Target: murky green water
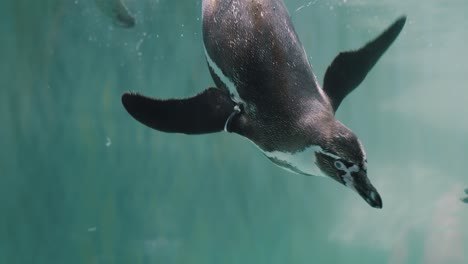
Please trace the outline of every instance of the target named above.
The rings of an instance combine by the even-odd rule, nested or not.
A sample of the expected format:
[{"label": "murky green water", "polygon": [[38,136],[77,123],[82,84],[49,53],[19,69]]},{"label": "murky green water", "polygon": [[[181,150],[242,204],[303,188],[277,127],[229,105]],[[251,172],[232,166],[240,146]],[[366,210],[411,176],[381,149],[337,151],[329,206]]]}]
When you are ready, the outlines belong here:
[{"label": "murky green water", "polygon": [[356,194],[328,179],[293,175],[274,166],[248,141],[236,135],[224,133],[202,136],[188,136],[156,132],[139,124],[128,115],[120,103],[121,93],[132,90],[159,97],[188,97],[213,84],[206,67],[201,36],[201,1],[177,0],[125,0],[135,15],[137,24],[133,29],[120,29],[96,8],[93,0],[5,0],[0,3],[0,125],[0,263],[350,263],[455,263],[468,263],[468,205],[459,200],[468,184],[466,168],[468,121],[467,52],[468,4],[464,1],[370,1],[313,1],[285,0],[296,27],[320,81],[327,66],[339,51],[357,48],[375,36],[401,14],[408,14],[408,20],[403,32],[360,87],[345,100],[337,116],[360,137],[367,150],[370,178],[383,197],[383,210],[372,209]]}]

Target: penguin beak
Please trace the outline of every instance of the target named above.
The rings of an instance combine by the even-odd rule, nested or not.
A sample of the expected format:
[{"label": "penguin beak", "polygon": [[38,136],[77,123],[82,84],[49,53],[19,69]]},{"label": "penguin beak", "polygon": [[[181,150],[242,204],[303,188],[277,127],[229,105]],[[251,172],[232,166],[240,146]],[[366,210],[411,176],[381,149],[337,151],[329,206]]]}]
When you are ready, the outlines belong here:
[{"label": "penguin beak", "polygon": [[357,192],[371,207],[376,208],[382,208],[382,201],[381,197],[374,186],[372,185],[367,176],[366,172],[362,171],[358,171],[360,172],[356,172],[355,179],[360,179],[360,181],[355,183],[354,187]]},{"label": "penguin beak", "polygon": [[372,186],[370,191],[358,191],[358,192],[365,201],[372,207],[381,209],[382,207],[382,201],[380,196],[376,189]]}]

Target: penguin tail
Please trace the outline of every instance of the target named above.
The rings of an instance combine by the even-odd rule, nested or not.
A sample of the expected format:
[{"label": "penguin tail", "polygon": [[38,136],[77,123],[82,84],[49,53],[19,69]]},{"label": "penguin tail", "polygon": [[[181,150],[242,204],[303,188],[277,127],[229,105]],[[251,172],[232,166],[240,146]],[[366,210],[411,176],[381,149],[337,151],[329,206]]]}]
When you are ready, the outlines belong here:
[{"label": "penguin tail", "polygon": [[159,131],[171,133],[200,134],[219,132],[225,129],[226,124],[232,115],[236,105],[231,99],[230,94],[226,90],[215,88],[208,88],[199,94],[193,97],[182,99],[170,99],[166,100],[151,98],[135,93],[124,93],[122,96],[122,102],[125,108],[132,117],[147,126]]}]

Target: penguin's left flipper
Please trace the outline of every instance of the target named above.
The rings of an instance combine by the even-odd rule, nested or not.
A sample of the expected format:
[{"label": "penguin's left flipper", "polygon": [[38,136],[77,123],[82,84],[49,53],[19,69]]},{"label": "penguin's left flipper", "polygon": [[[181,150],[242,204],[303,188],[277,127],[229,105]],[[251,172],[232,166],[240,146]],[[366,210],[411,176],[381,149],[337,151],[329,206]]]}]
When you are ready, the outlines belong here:
[{"label": "penguin's left flipper", "polygon": [[333,108],[335,112],[344,98],[352,91],[363,81],[367,74],[400,33],[406,21],[406,17],[403,16],[398,19],[387,29],[383,33],[360,49],[355,51],[343,52],[336,57],[328,68],[325,75],[323,89],[329,97],[332,103]]},{"label": "penguin's left flipper", "polygon": [[132,117],[149,127],[160,131],[172,133],[197,134],[202,134],[222,131],[225,127],[227,121],[234,111],[236,104],[231,100],[231,96],[226,90],[215,88],[209,88],[194,97],[183,99],[175,99],[163,100],[151,98],[134,93],[126,93],[122,95],[122,102],[125,108]]}]

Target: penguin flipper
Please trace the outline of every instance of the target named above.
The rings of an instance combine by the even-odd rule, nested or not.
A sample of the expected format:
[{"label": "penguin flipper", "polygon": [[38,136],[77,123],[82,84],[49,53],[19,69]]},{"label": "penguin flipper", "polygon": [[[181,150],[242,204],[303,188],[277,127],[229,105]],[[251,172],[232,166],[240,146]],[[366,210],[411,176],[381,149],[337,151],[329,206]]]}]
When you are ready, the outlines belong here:
[{"label": "penguin flipper", "polygon": [[122,102],[128,113],[138,121],[149,127],[160,131],[172,133],[199,134],[218,132],[223,130],[227,121],[233,112],[236,105],[231,99],[230,94],[225,90],[214,88],[209,88],[194,97],[183,99],[174,99],[164,100],[151,98],[135,93],[124,93],[122,96]]},{"label": "penguin flipper", "polygon": [[325,75],[323,89],[329,97],[332,103],[333,108],[335,112],[344,98],[352,91],[363,81],[367,74],[400,33],[406,21],[406,16],[403,16],[398,19],[388,28],[376,38],[368,43],[363,47],[355,51],[342,52],[336,57],[328,68]]}]

